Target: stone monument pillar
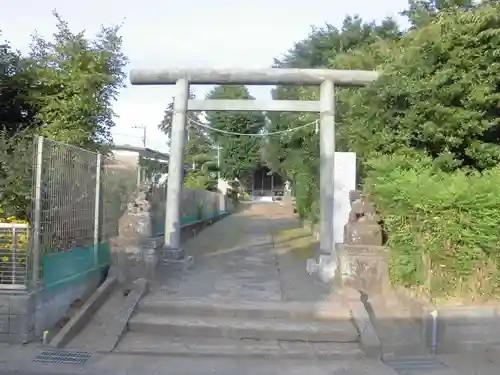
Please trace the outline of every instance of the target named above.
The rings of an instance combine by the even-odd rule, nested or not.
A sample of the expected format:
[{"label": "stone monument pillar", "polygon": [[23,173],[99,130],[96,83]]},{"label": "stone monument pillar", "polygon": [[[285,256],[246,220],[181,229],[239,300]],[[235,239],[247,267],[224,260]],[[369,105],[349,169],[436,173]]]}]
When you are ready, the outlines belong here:
[{"label": "stone monument pillar", "polygon": [[158,258],[156,252],[156,244],[151,239],[153,235],[152,220],[152,207],[150,201],[150,196],[152,187],[149,183],[140,185],[119,221],[119,235],[112,240],[112,265],[111,270],[116,274],[119,281],[123,283],[141,277],[152,279],[154,275],[158,262]]}]

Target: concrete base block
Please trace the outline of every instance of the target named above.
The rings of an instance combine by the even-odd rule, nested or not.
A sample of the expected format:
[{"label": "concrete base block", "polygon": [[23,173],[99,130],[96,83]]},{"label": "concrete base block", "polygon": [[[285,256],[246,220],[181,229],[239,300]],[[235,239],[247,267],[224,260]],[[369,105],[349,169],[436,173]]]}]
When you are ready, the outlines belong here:
[{"label": "concrete base block", "polygon": [[164,260],[180,260],[184,258],[185,257],[185,253],[183,249],[181,248],[179,249],[163,249],[162,251],[162,255]]},{"label": "concrete base block", "polygon": [[319,268],[317,261],[313,258],[311,258],[307,260],[306,265],[306,270],[308,274],[308,275],[312,275],[318,272]]},{"label": "concrete base block", "polygon": [[336,274],[338,266],[337,258],[333,256],[327,255],[320,255],[318,262],[319,270],[318,268],[318,273],[322,281],[328,283],[334,281]]},{"label": "concrete base block", "polygon": [[194,265],[194,259],[192,256],[188,256],[181,259],[165,259],[164,261],[164,265],[169,268],[171,269],[184,271],[190,268]]},{"label": "concrete base block", "polygon": [[330,283],[334,281],[336,277],[337,273],[338,263],[336,257],[328,255],[320,255],[317,262],[314,258],[308,259],[306,265],[306,269],[309,275],[317,274],[322,281],[326,283]]}]

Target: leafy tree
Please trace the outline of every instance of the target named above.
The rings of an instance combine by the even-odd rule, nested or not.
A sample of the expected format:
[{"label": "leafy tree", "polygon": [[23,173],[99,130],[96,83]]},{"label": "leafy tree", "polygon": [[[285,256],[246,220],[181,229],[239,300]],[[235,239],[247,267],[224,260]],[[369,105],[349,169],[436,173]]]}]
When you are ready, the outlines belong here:
[{"label": "leafy tree", "polygon": [[[0,44],[0,205],[0,215],[13,215],[26,220],[31,199],[33,159],[33,135],[41,134],[46,137],[90,149],[101,150],[111,142],[110,129],[114,126],[112,105],[125,79],[123,69],[127,61],[121,50],[121,38],[118,34],[119,27],[102,28],[98,35],[92,39],[85,38],[83,32],[75,34],[70,31],[69,25],[54,11],[57,23],[57,31],[52,40],[46,40],[39,36],[34,36],[30,53],[26,56],[16,51],[6,42]],[[51,165],[61,173],[68,165]]]},{"label": "leafy tree", "polygon": [[[206,168],[214,163],[216,158],[216,146],[208,133],[203,129],[193,124],[189,124],[187,131],[187,136],[185,150],[186,156],[185,161],[191,164],[194,169]],[[208,162],[207,166],[204,165]]]},{"label": "leafy tree", "polygon": [[[211,136],[221,148],[220,153],[221,160],[220,165],[221,176],[226,180],[243,179],[250,178],[261,159],[261,143],[257,136],[225,135],[215,131],[211,131]],[[261,113],[237,112],[210,112],[207,116],[207,120],[211,127],[218,129],[237,133],[248,134],[257,134],[261,132],[265,125],[265,116]],[[216,87],[207,95],[207,99],[242,99],[253,100],[254,98],[250,94],[245,86],[239,85],[222,85]]]},{"label": "leafy tree", "polygon": [[213,191],[217,191],[217,185],[216,172],[212,173],[203,169],[190,169],[186,174],[184,180],[184,187],[192,189],[204,189]]},{"label": "leafy tree", "polygon": [[408,9],[402,12],[401,14],[408,17],[408,19],[413,28],[424,27],[433,21],[438,12],[444,10],[452,8],[459,8],[465,10],[471,9],[474,5],[472,0],[410,0]]},{"label": "leafy tree", "polygon": [[34,118],[36,111],[33,105],[29,100],[29,89],[35,82],[34,77],[28,69],[22,56],[17,52],[13,51],[9,43],[0,44],[0,126],[6,131],[7,135],[13,135],[20,130],[37,124]]},{"label": "leafy tree", "polygon": [[[341,29],[330,25],[320,28],[314,28],[308,38],[299,42],[280,59],[275,59],[275,67],[306,68],[333,68],[374,69],[391,52],[390,45],[402,35],[396,23],[390,19],[384,20],[380,25],[365,22],[358,16],[352,17],[345,17]],[[316,220],[318,215],[319,153],[319,135],[313,125],[303,129],[278,136],[270,136],[264,143],[264,158],[268,165],[282,175],[293,180],[299,214],[312,220]],[[304,114],[276,113],[270,115],[270,123],[266,130],[271,131],[290,129],[312,122],[317,119],[317,115]],[[318,88],[279,86],[273,92],[273,99],[308,100],[319,100],[319,92]],[[337,106],[341,108],[337,114],[337,124],[336,147],[338,151],[347,150],[349,146],[343,133],[349,133],[349,129],[343,125],[343,108],[350,105],[348,101],[340,100]],[[341,99],[357,91],[346,89],[336,90]]]},{"label": "leafy tree", "polygon": [[[185,178],[185,182],[192,188],[202,186],[211,190],[216,184],[215,175],[217,168],[216,156],[217,150],[211,135],[202,126],[197,126],[201,121],[202,117],[200,113],[189,111],[188,116],[186,133],[185,156],[184,161],[192,167]],[[173,102],[170,102],[165,110],[164,117],[158,127],[163,132],[169,136],[169,143],[173,114]],[[195,99],[194,93],[190,90],[189,95],[189,99]]]},{"label": "leafy tree", "polygon": [[498,107],[500,80],[497,73],[499,63],[497,52],[500,41],[500,3],[491,3],[476,7],[473,12],[455,7],[439,12],[432,23],[410,31],[393,46],[396,51],[381,67],[384,73],[376,84],[349,97],[349,106],[344,108],[344,126],[350,130],[345,135],[347,145],[365,160],[373,153],[390,153],[398,149],[409,147],[425,150],[434,158],[436,164],[447,171],[458,167],[489,168],[500,163],[500,111]]},{"label": "leafy tree", "polygon": [[123,70],[128,61],[121,50],[122,46],[122,39],[118,34],[120,26],[103,27],[93,40],[86,39],[83,31],[75,34],[71,31],[68,24],[55,10],[53,13],[57,21],[57,31],[53,36],[53,41],[48,41],[39,36],[34,36],[28,61],[38,84],[30,90],[31,98],[38,110],[36,116],[39,122],[45,125],[40,132],[54,139],[92,149],[98,145],[111,143],[110,129],[114,126],[114,113],[112,105],[124,83],[126,75]]},{"label": "leafy tree", "polygon": [[[165,134],[170,137],[172,123],[173,115],[173,99],[167,106],[164,112],[164,116],[162,120],[158,125],[158,129],[162,131]],[[187,116],[188,118],[187,122],[188,124],[192,121],[199,122],[201,115],[199,112],[190,111]],[[195,99],[195,94],[190,88],[188,96],[189,99]]]},{"label": "leafy tree", "polygon": [[[355,151],[361,168],[360,174],[365,180],[364,191],[371,196],[383,219],[391,252],[391,280],[407,286],[421,285],[431,295],[455,295],[463,293],[475,296],[499,293],[498,268],[498,237],[496,233],[500,212],[493,191],[500,182],[498,168],[500,161],[500,87],[498,50],[500,45],[500,3],[488,0],[474,6],[468,1],[414,1],[410,2],[407,12],[412,27],[402,33],[390,19],[377,25],[348,17],[340,29],[329,27],[314,30],[308,38],[300,42],[282,58],[276,61],[277,66],[375,69],[382,73],[377,82],[362,89],[336,89],[336,150]],[[266,161],[294,178],[298,209],[302,216],[313,218],[317,213],[317,193],[318,140],[311,128],[278,137],[270,137],[264,144]],[[271,118],[270,130],[291,128],[312,121],[312,116],[278,114]],[[317,90],[308,88],[278,87],[272,95],[278,99],[318,99]]]}]

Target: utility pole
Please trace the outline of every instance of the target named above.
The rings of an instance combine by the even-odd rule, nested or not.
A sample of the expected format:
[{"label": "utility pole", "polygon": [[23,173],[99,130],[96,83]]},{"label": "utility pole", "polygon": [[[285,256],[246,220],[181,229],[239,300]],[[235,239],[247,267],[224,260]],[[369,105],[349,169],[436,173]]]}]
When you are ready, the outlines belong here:
[{"label": "utility pole", "polygon": [[144,125],[138,125],[131,127],[134,129],[142,129],[143,131],[143,140],[142,138],[143,143],[143,147],[146,148],[147,140],[147,127]]},{"label": "utility pole", "polygon": [[217,169],[218,167],[217,174],[217,178],[219,184],[220,178],[220,146],[218,142],[217,144]]},{"label": "utility pole", "polygon": [[219,142],[217,142],[217,189],[219,193],[219,211],[224,213],[227,209],[226,205],[226,201],[227,189],[223,189],[222,186],[221,176],[220,169],[220,154],[221,148]]}]

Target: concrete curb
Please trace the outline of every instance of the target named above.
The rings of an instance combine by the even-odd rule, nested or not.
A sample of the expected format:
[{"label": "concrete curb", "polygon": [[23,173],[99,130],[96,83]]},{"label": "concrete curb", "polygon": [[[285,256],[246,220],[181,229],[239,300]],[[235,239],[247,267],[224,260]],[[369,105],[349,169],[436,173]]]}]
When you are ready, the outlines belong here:
[{"label": "concrete curb", "polygon": [[347,343],[358,342],[359,334],[350,321],[334,322],[297,322],[291,323],[286,320],[256,320],[217,318],[211,318],[202,319],[198,317],[186,316],[165,316],[141,313],[130,320],[129,324],[130,330],[144,334],[163,335],[186,337],[192,337],[221,338],[238,340],[247,339],[275,341],[277,340],[286,341],[327,342]]},{"label": "concrete curb", "polygon": [[99,343],[97,352],[102,353],[109,353],[113,351],[124,334],[126,332],[129,319],[137,306],[142,297],[146,294],[148,287],[147,279],[141,278],[134,281],[132,289],[126,298],[118,313],[118,317],[113,321],[108,329],[106,337]]},{"label": "concrete curb", "polygon": [[116,276],[110,276],[105,281],[92,295],[69,321],[57,334],[49,343],[49,347],[56,348],[62,348],[72,340],[81,330],[89,320],[90,318],[102,305],[111,292],[117,281]]},{"label": "concrete curb", "polygon": [[382,359],[382,345],[380,340],[370,319],[370,317],[360,297],[361,297],[359,292],[351,288],[346,288],[340,291],[342,298],[350,310],[353,322],[359,333],[360,337],[360,344],[365,353],[368,358],[378,359]]},{"label": "concrete curb", "polygon": [[[499,342],[498,337],[499,332],[498,328],[500,320],[500,307],[497,303],[489,304],[435,304],[411,290],[399,286],[394,289],[395,299],[411,313],[411,319],[420,324],[420,334],[424,345],[430,352],[435,351],[439,354],[463,354],[478,353],[489,356],[489,352],[494,353]],[[437,313],[436,340],[433,344],[433,319],[432,314],[435,310]]]},{"label": "concrete curb", "polygon": [[307,305],[300,302],[294,302],[286,301],[274,302],[268,301],[264,302],[244,301],[234,303],[226,301],[219,301],[215,302],[209,299],[187,298],[186,299],[155,301],[144,301],[141,305],[141,312],[166,315],[181,315],[212,316],[232,318],[241,318],[258,320],[261,319],[278,319],[313,320],[318,321],[345,320],[350,318],[349,311],[344,304],[337,302],[323,302]]},{"label": "concrete curb", "polygon": [[[234,346],[215,345],[195,345],[191,346],[173,342],[160,346],[136,349],[121,348],[112,353],[118,355],[132,355],[156,357],[169,356],[202,358],[207,357],[230,358],[275,359],[324,360],[359,360],[365,358],[365,353],[357,346],[346,345],[343,343],[334,345],[330,348],[325,348],[317,349],[312,346],[288,347],[274,346],[259,342],[246,345],[236,342]],[[342,346],[349,346],[348,350]]]}]

